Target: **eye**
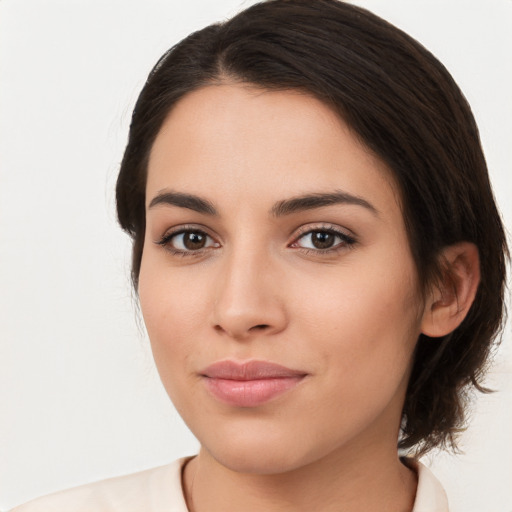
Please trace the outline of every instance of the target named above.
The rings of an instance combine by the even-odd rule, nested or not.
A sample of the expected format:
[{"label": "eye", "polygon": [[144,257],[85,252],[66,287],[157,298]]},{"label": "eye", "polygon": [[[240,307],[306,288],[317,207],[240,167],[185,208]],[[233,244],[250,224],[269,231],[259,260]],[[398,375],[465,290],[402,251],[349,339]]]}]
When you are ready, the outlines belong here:
[{"label": "eye", "polygon": [[197,252],[212,247],[219,247],[219,244],[213,240],[211,236],[200,230],[182,229],[182,230],[170,233],[163,236],[161,240],[157,241],[156,243],[163,246],[172,252],[184,254],[188,253]]},{"label": "eye", "polygon": [[327,252],[349,246],[353,245],[355,243],[355,239],[347,234],[332,228],[324,229],[316,229],[307,231],[298,237],[291,247],[300,248],[322,252]]}]

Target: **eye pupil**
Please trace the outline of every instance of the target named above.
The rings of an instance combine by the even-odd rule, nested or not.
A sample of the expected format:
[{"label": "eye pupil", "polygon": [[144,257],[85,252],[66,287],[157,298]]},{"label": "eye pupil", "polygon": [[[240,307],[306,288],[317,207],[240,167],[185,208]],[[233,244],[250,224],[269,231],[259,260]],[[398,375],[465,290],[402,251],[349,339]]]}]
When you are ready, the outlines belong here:
[{"label": "eye pupil", "polygon": [[318,249],[324,249],[332,247],[334,243],[335,239],[335,235],[331,233],[323,231],[316,231],[311,233],[312,241],[313,246]]},{"label": "eye pupil", "polygon": [[183,243],[185,247],[189,250],[195,250],[200,249],[204,247],[206,242],[206,236],[200,233],[196,232],[190,232],[184,234],[183,239]]}]

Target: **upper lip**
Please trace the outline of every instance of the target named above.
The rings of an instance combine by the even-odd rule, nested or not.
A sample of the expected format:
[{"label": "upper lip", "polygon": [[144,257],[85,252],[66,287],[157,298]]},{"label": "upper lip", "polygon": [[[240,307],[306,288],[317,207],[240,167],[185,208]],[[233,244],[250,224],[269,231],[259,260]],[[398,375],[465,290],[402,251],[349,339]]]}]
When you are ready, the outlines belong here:
[{"label": "upper lip", "polygon": [[200,372],[201,375],[210,378],[245,381],[278,378],[304,377],[307,373],[303,371],[292,369],[286,367],[272,362],[255,360],[240,362],[229,360],[224,360],[212,364]]}]

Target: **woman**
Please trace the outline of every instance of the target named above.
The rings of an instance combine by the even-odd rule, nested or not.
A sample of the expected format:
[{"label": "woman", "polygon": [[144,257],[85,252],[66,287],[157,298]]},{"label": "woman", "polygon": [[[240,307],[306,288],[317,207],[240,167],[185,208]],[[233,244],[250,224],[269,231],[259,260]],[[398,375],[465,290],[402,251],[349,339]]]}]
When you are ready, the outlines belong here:
[{"label": "woman", "polygon": [[335,0],[276,0],[253,6],[225,23],[194,33],[164,55],[152,71],[135,107],[128,143],[116,186],[119,224],[133,237],[133,277],[160,376],[170,398],[202,446],[198,455],[155,470],[89,485],[45,498],[15,510],[174,510],[178,511],[257,510],[447,511],[445,492],[432,474],[412,458],[399,458],[396,445],[416,456],[436,447],[455,445],[470,388],[478,388],[502,318],[506,245],[472,114],[459,89],[442,65],[413,39],[366,11]]}]

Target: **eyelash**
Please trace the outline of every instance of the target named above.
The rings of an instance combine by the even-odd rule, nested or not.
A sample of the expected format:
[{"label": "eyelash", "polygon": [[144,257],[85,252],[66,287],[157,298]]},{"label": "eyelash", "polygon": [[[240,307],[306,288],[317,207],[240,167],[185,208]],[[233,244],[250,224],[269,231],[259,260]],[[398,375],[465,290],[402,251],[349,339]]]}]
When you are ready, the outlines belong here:
[{"label": "eyelash", "polygon": [[[317,255],[323,255],[336,253],[353,247],[357,242],[356,238],[331,225],[320,225],[322,226],[309,227],[301,229],[290,246],[291,247],[301,239],[313,233],[325,233],[330,234],[342,240],[332,247],[324,249],[316,249],[301,247],[294,247],[307,255],[313,253]],[[186,251],[172,247],[171,242],[176,236],[191,233],[199,234],[213,240],[211,236],[203,230],[193,226],[183,226],[178,229],[164,234],[160,240],[155,241],[155,244],[163,247],[173,255],[183,257],[199,257],[203,255],[205,251],[213,247],[208,247],[195,250],[190,250]]]}]

